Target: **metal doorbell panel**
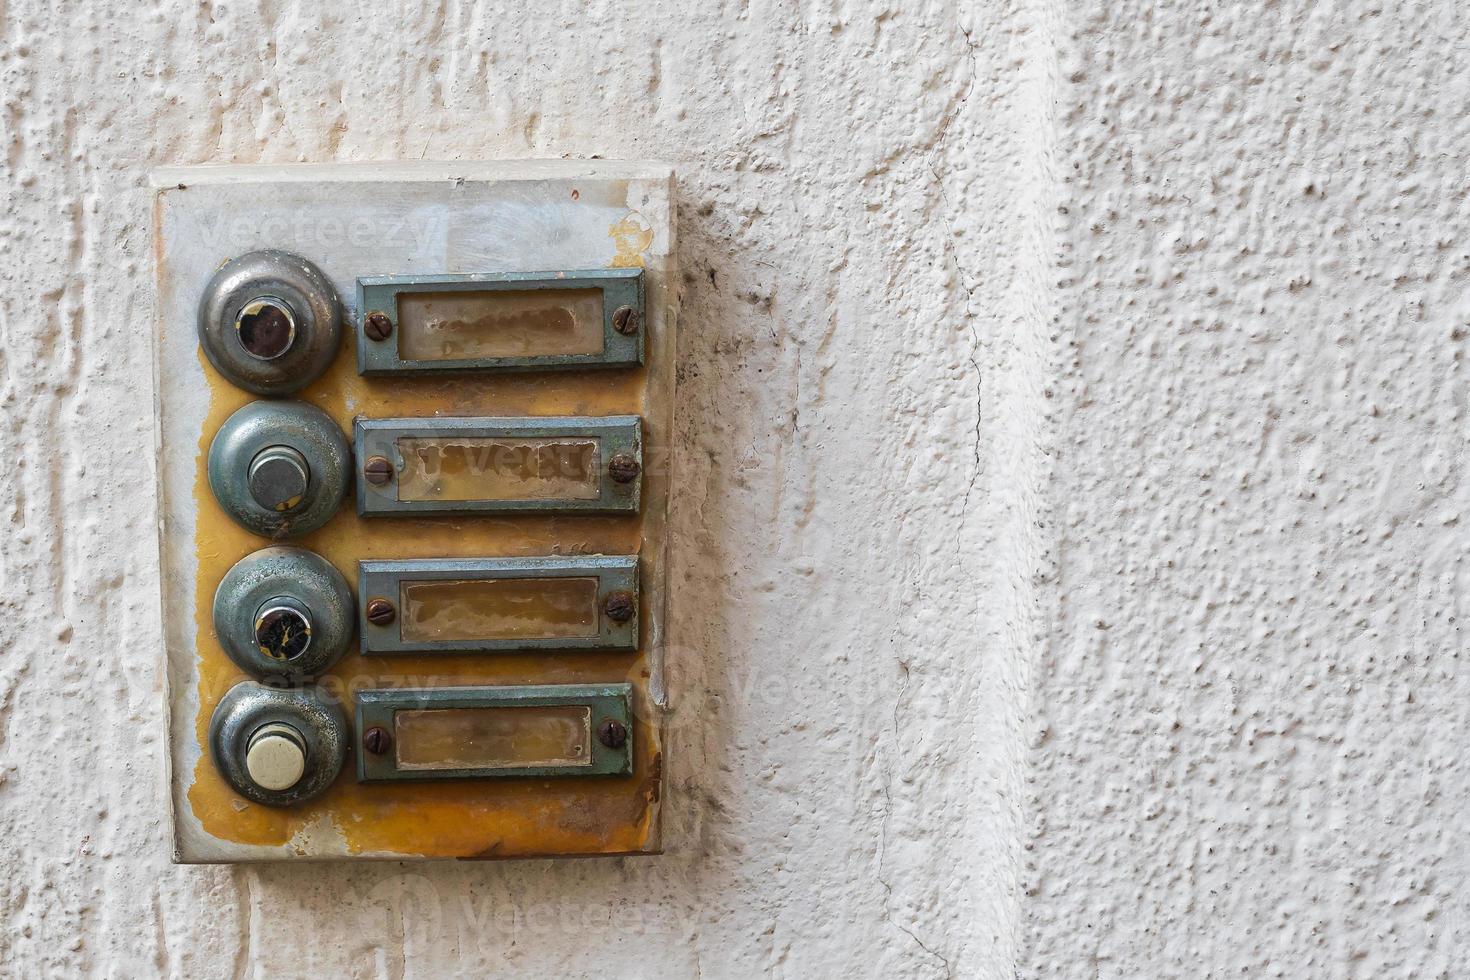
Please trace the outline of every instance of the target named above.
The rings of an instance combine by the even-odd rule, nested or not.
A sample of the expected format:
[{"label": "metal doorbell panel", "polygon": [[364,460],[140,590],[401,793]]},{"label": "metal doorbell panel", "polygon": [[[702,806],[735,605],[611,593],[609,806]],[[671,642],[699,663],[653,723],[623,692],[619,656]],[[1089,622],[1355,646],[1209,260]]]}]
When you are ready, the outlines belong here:
[{"label": "metal doorbell panel", "polygon": [[167,169],[155,176],[158,459],[174,859],[184,862],[371,858],[493,858],[650,854],[660,851],[669,477],[676,318],[673,175],[664,165],[590,161],[203,168]]}]

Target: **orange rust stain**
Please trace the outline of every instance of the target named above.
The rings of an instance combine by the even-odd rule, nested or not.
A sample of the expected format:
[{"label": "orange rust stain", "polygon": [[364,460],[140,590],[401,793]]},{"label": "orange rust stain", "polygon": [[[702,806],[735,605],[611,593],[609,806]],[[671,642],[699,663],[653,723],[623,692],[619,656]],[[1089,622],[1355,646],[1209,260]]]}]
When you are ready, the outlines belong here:
[{"label": "orange rust stain", "polygon": [[[349,706],[353,691],[374,687],[631,682],[635,687],[635,771],[631,777],[475,780],[409,784],[358,784],[353,746],[338,780],[322,797],[296,808],[276,809],[251,804],[230,790],[204,751],[186,796],[207,833],[244,844],[282,845],[326,814],[344,837],[349,853],[390,853],[439,857],[499,857],[656,852],[658,847],[657,793],[661,731],[644,694],[648,652],[624,653],[364,658],[354,648],[322,681]],[[313,534],[292,541],[331,560],[355,587],[358,558],[531,555],[587,553],[642,554],[640,573],[645,584],[662,574],[652,542],[644,541],[645,516],[392,519],[360,519],[350,498],[335,518]],[[446,379],[365,379],[357,376],[349,331],[333,367],[299,396],[329,412],[350,435],[353,416],[643,414],[645,370]],[[252,536],[224,516],[207,485],[207,445],[227,416],[253,398],[218,376],[200,354],[212,399],[199,444],[194,494],[197,511],[196,632],[199,696],[196,736],[205,747],[210,714],[221,696],[244,676],[226,657],[213,630],[210,604],[219,581],[236,560],[273,542]],[[655,472],[647,472],[644,487],[645,514],[663,506],[666,482]],[[666,437],[647,420],[648,438],[655,446]]]},{"label": "orange rust stain", "polygon": [[609,234],[614,240],[615,254],[609,265],[615,268],[641,268],[645,265],[643,256],[653,243],[654,231],[637,212],[631,211],[623,218],[609,227]]}]

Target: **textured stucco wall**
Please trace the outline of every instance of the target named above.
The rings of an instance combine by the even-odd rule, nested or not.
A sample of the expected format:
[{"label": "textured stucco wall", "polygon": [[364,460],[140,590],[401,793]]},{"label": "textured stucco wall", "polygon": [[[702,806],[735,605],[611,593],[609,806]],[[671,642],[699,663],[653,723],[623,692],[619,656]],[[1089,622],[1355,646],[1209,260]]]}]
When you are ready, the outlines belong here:
[{"label": "textured stucco wall", "polygon": [[1470,719],[1463,625],[1470,606],[1465,358],[1470,335],[1470,221],[1465,160],[1470,159],[1470,17],[1460,3],[1165,3],[1118,0],[1073,11],[1057,40],[1062,73],[1057,144],[1064,226],[1056,300],[1068,355],[1060,387],[1067,409],[1055,455],[1056,589],[1034,707],[1022,975],[1068,977],[1462,977],[1470,973],[1470,776],[1463,755]]},{"label": "textured stucco wall", "polygon": [[[23,0],[0,8],[5,194],[0,216],[0,400],[7,465],[0,630],[0,824],[8,854],[0,881],[0,974],[26,976],[944,976],[1008,976],[1016,951],[1026,672],[1038,627],[1032,571],[1044,549],[1029,517],[1038,504],[1048,344],[1037,287],[1047,279],[1054,210],[1045,200],[1047,30],[1033,9],[1000,5],[554,2],[58,3]],[[668,756],[667,856],[658,859],[461,865],[170,867],[166,837],[147,325],[152,315],[147,169],[159,164],[592,155],[671,160],[680,171],[683,331],[670,676],[676,707]]]},{"label": "textured stucco wall", "polygon": [[[0,211],[0,449],[10,464],[0,565],[0,825],[8,844],[0,897],[0,974],[26,976],[1059,976],[1457,976],[1466,973],[1469,779],[1459,756],[1470,700],[1458,648],[1470,581],[1459,555],[1467,514],[1462,361],[1470,333],[1466,15],[1455,4],[931,3],[279,3],[21,3],[0,9],[5,205]],[[144,173],[160,163],[592,155],[670,159],[680,170],[683,293],[667,856],[655,860],[179,869],[167,863],[149,406],[150,228]]]}]

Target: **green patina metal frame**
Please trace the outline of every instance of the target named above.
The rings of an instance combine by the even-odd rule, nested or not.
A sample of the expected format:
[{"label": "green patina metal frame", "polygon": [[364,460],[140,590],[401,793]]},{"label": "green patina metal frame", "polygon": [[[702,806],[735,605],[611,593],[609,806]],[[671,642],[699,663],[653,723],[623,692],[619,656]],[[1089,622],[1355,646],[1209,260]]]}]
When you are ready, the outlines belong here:
[{"label": "green patina metal frame", "polygon": [[[387,376],[428,373],[497,372],[632,367],[643,364],[647,324],[643,269],[616,269],[485,274],[389,275],[358,278],[354,316],[359,374],[366,376]],[[569,289],[596,288],[603,292],[603,349],[600,353],[431,360],[404,359],[399,352],[398,298],[403,294]],[[385,340],[375,341],[365,334],[365,317],[374,312],[384,313],[395,328]],[[629,334],[620,333],[613,325],[613,314],[624,305],[633,309],[638,329]]]},{"label": "green patina metal frame", "polygon": [[[358,628],[362,655],[400,655],[533,652],[544,651],[635,651],[639,644],[638,556],[634,555],[585,555],[577,556],[448,559],[359,560],[358,566]],[[398,606],[402,581],[440,581],[577,578],[597,578],[596,602],[599,627],[595,636],[437,641],[405,641],[401,635],[402,610],[391,622],[380,625],[369,622],[366,611],[372,597],[385,597]],[[632,595],[634,614],[624,623],[614,622],[603,609],[607,596],[618,591]]]},{"label": "green patina metal frame", "polygon": [[[634,726],[629,683],[593,685],[455,687],[361,690],[354,695],[354,722],[358,781],[363,782],[443,780],[470,778],[538,778],[580,776],[626,776],[633,771]],[[395,713],[402,710],[560,706],[587,706],[590,710],[588,741],[591,758],[589,765],[417,770],[399,770],[393,745],[381,755],[363,750],[364,733],[378,727],[396,736]],[[598,737],[598,728],[607,720],[617,721],[626,733],[622,746],[606,746]]]},{"label": "green patina metal frame", "polygon": [[[356,475],[356,497],[358,514],[363,517],[444,515],[479,516],[531,512],[609,514],[637,513],[640,507],[642,456],[641,420],[637,415],[596,417],[528,417],[524,418],[450,417],[372,419],[358,418],[354,425],[354,449],[358,463]],[[504,439],[581,438],[598,440],[598,497],[586,499],[563,498],[467,501],[399,500],[399,478],[405,464],[397,443],[400,438],[451,438],[455,437]],[[625,484],[613,480],[607,470],[609,461],[616,455],[631,456],[638,464],[639,475]],[[368,481],[361,465],[374,455],[388,458],[394,476],[380,486]]]}]

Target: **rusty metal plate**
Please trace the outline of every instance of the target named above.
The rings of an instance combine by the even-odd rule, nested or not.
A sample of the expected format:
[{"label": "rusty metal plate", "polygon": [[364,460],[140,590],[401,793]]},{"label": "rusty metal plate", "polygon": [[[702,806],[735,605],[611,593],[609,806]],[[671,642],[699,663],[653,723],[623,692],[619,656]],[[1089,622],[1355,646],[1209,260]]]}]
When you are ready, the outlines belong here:
[{"label": "rusty metal plate", "polygon": [[[659,165],[566,161],[492,164],[203,168],[164,171],[156,177],[157,358],[164,644],[167,657],[171,818],[175,858],[187,862],[325,859],[497,858],[657,853],[660,847],[665,709],[666,542],[677,293],[671,171]],[[219,374],[200,350],[196,323],[203,287],[228,259],[261,248],[276,248],[309,259],[331,283],[345,307],[341,342],[324,373],[291,396],[321,409],[347,434],[364,418],[629,416],[641,419],[642,463],[638,510],[617,513],[361,516],[348,504],[318,528],[290,540],[340,569],[357,595],[358,562],[600,555],[638,557],[637,646],[627,649],[363,654],[353,646],[313,683],[350,709],[356,691],[424,688],[628,685],[631,770],[623,775],[568,775],[555,778],[358,781],[355,743],[341,773],[319,796],[286,808],[258,804],[236,793],[210,762],[207,739],[210,716],[230,688],[246,679],[214,634],[211,599],[230,567],[270,543],[226,517],[210,490],[204,452],[228,416],[257,397]],[[364,311],[356,305],[357,279],[379,273],[464,275],[525,269],[642,270],[644,362],[615,370],[359,375],[356,354]],[[566,603],[587,595],[584,583],[567,587]],[[434,765],[434,756],[418,755],[409,764]],[[555,628],[579,630],[574,614]]]}]

